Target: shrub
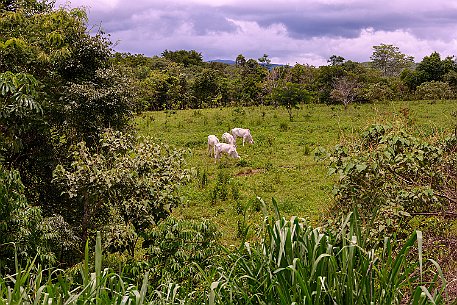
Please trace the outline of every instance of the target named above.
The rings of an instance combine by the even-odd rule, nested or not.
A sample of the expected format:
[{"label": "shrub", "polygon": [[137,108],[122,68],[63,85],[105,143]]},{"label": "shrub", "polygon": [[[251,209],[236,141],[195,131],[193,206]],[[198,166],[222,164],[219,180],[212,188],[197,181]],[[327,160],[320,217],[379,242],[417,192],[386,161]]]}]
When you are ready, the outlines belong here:
[{"label": "shrub", "polygon": [[398,237],[402,236],[406,218],[415,213],[436,212],[444,210],[449,203],[446,193],[451,188],[446,181],[453,181],[451,177],[452,171],[448,170],[451,160],[452,153],[445,152],[456,144],[436,143],[431,143],[412,136],[401,130],[397,131],[388,126],[374,125],[364,132],[361,141],[351,146],[337,146],[329,156],[330,165],[329,173],[338,175],[339,179],[333,190],[336,199],[335,210],[346,213],[356,206],[360,207],[360,215],[367,221],[372,218],[374,212],[379,214],[373,221],[376,225],[372,230],[373,235],[398,233]]},{"label": "shrub", "polygon": [[147,258],[149,273],[151,277],[153,285],[167,284],[171,282],[184,286],[196,288],[196,286],[200,285],[203,279],[201,272],[215,264],[219,256],[221,249],[218,244],[218,240],[220,236],[214,224],[206,220],[202,221],[184,220],[177,220],[173,218],[167,218],[155,227],[148,229],[144,237],[143,247],[147,248]]},{"label": "shrub", "polygon": [[420,85],[416,88],[416,93],[417,99],[427,100],[449,99],[453,97],[453,92],[451,86],[447,82],[435,81],[431,81],[429,82],[425,82]]},{"label": "shrub", "polygon": [[[63,191],[66,196],[66,204],[62,207],[60,212],[73,227],[79,227],[81,234],[80,238],[85,241],[90,232],[104,228],[108,231],[123,232],[126,227],[134,231],[129,234],[117,234],[122,241],[116,250],[121,251],[128,250],[133,255],[137,235],[160,220],[166,218],[174,207],[181,202],[176,188],[189,179],[189,172],[183,168],[184,164],[181,152],[171,149],[167,146],[154,143],[148,139],[138,140],[133,137],[110,130],[104,132],[102,138],[96,150],[90,150],[83,141],[74,147],[73,161],[69,169],[59,164],[54,172],[54,181]],[[127,237],[133,238],[127,241],[120,236]]]}]

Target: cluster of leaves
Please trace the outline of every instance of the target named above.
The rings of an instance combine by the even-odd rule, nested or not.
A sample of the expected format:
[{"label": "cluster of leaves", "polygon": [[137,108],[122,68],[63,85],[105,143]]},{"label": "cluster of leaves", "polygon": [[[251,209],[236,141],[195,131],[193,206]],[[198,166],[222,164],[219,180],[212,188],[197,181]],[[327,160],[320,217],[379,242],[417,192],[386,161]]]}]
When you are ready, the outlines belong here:
[{"label": "cluster of leaves", "polygon": [[110,244],[104,245],[112,251],[122,251],[127,250],[133,255],[138,235],[143,233],[147,228],[168,216],[173,208],[181,201],[176,188],[189,179],[189,174],[184,168],[182,153],[163,145],[156,144],[147,139],[138,141],[131,136],[110,129],[103,133],[99,143],[94,149],[89,149],[83,141],[75,146],[72,157],[73,161],[69,167],[58,165],[54,172],[54,181],[66,195],[64,199],[65,204],[60,207],[59,214],[64,215],[68,223],[72,225],[80,233],[79,237],[84,241],[90,233],[105,228]]},{"label": "cluster of leaves", "polygon": [[420,85],[416,88],[416,94],[419,99],[429,100],[446,99],[451,99],[454,95],[453,91],[449,83],[441,81],[431,81],[429,82],[425,82]]},{"label": "cluster of leaves", "polygon": [[24,192],[24,187],[21,181],[19,174],[16,170],[10,170],[6,169],[0,165],[0,265],[0,269],[11,271],[18,262],[15,259],[25,263],[31,257],[37,256],[41,262],[51,263],[54,262],[54,255],[46,245],[53,237],[52,231],[48,222],[43,219],[40,208],[31,206],[27,202]]},{"label": "cluster of leaves", "polygon": [[149,230],[148,229],[144,237],[143,247],[147,248],[147,263],[151,279],[155,286],[172,282],[189,288],[201,285],[205,279],[201,272],[206,272],[216,264],[220,264],[222,259],[221,252],[222,248],[218,241],[220,234],[215,225],[206,220],[201,221],[193,220],[177,220],[173,218],[168,218]]},{"label": "cluster of leaves", "polygon": [[362,217],[368,221],[375,213],[378,216],[370,220],[375,222],[372,231],[373,235],[397,233],[401,237],[401,228],[405,228],[409,216],[420,213],[443,212],[453,199],[447,194],[450,187],[447,182],[451,173],[447,170],[454,159],[455,142],[451,138],[434,144],[409,135],[403,130],[396,130],[390,126],[374,125],[369,128],[363,133],[360,141],[350,146],[338,146],[327,156],[330,163],[329,174],[337,174],[339,179],[333,190],[336,199],[335,210],[346,213],[355,207],[359,207]]}]

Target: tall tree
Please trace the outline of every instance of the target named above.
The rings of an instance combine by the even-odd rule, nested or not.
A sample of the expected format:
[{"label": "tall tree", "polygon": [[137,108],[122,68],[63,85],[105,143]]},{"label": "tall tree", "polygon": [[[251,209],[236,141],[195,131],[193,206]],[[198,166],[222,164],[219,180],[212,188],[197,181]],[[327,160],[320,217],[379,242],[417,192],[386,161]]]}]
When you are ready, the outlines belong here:
[{"label": "tall tree", "polygon": [[331,66],[340,65],[344,63],[345,59],[344,57],[335,55],[332,55],[327,61]]},{"label": "tall tree", "polygon": [[271,60],[268,57],[270,56],[266,54],[265,53],[262,57],[258,58],[258,60],[260,64],[268,69],[269,69],[271,64]]},{"label": "tall tree", "polygon": [[422,82],[437,81],[442,81],[445,74],[451,71],[456,71],[456,65],[454,57],[447,57],[443,60],[441,60],[441,55],[437,52],[433,52],[430,56],[425,56],[421,62],[418,65],[416,69],[421,74],[422,78]]},{"label": "tall tree", "polygon": [[292,121],[293,119],[293,115],[292,110],[297,109],[299,104],[308,102],[310,100],[310,96],[309,92],[305,89],[303,85],[287,82],[284,86],[278,87],[273,90],[272,94],[272,98],[280,105],[286,108],[288,112],[289,116],[289,120]]},{"label": "tall tree", "polygon": [[189,51],[185,50],[172,51],[166,50],[162,52],[162,57],[178,63],[181,63],[186,67],[193,65],[199,65],[203,64],[203,59],[202,54],[197,52],[194,50]]},{"label": "tall tree", "polygon": [[412,56],[408,56],[400,52],[398,47],[392,45],[382,44],[378,46],[373,46],[374,51],[371,57],[370,56],[372,66],[377,69],[381,70],[384,76],[390,77],[399,75],[403,69],[408,68],[412,66],[414,62],[414,58]]}]

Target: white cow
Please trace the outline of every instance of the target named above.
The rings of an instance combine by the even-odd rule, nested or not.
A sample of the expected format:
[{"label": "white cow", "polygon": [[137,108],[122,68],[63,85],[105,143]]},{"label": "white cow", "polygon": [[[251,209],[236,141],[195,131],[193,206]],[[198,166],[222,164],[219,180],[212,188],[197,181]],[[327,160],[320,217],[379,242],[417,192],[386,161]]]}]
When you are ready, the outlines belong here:
[{"label": "white cow", "polygon": [[237,152],[235,146],[230,144],[224,143],[217,143],[215,146],[215,162],[219,159],[220,159],[222,153],[224,153],[233,158],[241,159]]},{"label": "white cow", "polygon": [[236,146],[236,142],[233,136],[229,133],[225,132],[222,136],[222,141],[229,144]]},{"label": "white cow", "polygon": [[215,156],[215,145],[219,143],[219,139],[214,135],[209,135],[208,138],[208,153],[210,157]]},{"label": "white cow", "polygon": [[244,143],[247,142],[251,144],[255,143],[254,142],[249,129],[237,128],[233,128],[231,131],[231,132],[236,142],[236,138],[239,137],[243,138],[243,145],[244,147]]}]

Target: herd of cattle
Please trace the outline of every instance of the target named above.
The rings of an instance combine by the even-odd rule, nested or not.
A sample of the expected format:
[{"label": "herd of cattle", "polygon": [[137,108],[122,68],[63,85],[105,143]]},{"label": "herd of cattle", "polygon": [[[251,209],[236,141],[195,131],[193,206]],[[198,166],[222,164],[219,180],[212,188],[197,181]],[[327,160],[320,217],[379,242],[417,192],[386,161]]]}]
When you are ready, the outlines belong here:
[{"label": "herd of cattle", "polygon": [[222,152],[233,158],[240,158],[237,152],[236,147],[236,141],[237,137],[242,138],[242,142],[244,147],[245,142],[252,144],[254,143],[252,136],[249,129],[237,128],[233,128],[230,133],[225,132],[222,136],[222,144],[219,140],[216,135],[208,135],[208,153],[210,156],[215,158],[215,162],[220,159]]}]

